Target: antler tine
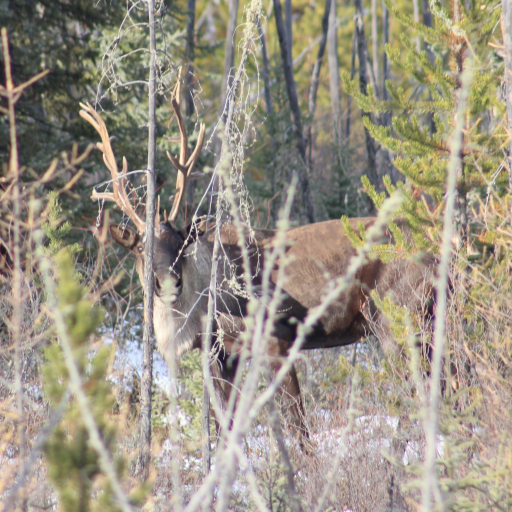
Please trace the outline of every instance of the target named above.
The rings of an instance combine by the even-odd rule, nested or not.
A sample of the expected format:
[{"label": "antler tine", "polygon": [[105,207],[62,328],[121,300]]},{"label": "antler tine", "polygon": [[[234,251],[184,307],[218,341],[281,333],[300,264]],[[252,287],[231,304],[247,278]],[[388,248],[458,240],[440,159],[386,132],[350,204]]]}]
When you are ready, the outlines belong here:
[{"label": "antler tine", "polygon": [[120,174],[118,168],[111,144],[110,139],[106,125],[98,112],[88,103],[79,103],[82,108],[78,114],[94,127],[99,134],[102,142],[97,142],[97,147],[102,151],[105,164],[111,174],[113,186],[113,193],[98,193],[94,189],[91,198],[94,200],[105,200],[114,201],[121,209],[125,215],[132,219],[138,230],[142,234],[145,229],[145,223],[138,215],[132,206],[125,189],[126,175],[128,166],[126,158],[123,157],[123,168]]},{"label": "antler tine", "polygon": [[188,138],[185,123],[181,111],[180,103],[181,101],[181,67],[178,72],[178,79],[171,98],[171,103],[173,107],[178,124],[180,135],[180,152],[179,159],[173,156],[168,152],[166,154],[178,171],[176,186],[176,193],[172,208],[168,218],[168,222],[175,222],[179,211],[180,206],[187,188],[189,177],[199,156],[204,143],[205,125],[201,122],[197,143],[192,155],[188,158]]}]

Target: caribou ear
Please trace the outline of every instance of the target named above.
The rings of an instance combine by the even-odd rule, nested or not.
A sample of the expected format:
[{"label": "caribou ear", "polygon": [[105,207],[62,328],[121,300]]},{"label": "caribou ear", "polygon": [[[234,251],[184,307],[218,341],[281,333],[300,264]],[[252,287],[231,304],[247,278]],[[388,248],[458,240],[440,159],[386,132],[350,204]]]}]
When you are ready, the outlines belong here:
[{"label": "caribou ear", "polygon": [[206,229],[206,225],[204,221],[200,219],[196,219],[188,225],[180,230],[179,232],[184,241],[185,245],[188,245],[195,242],[205,233]]},{"label": "caribou ear", "polygon": [[116,224],[111,224],[109,228],[110,233],[115,242],[128,250],[133,250],[138,243],[140,238],[139,234],[130,228],[128,227]]}]

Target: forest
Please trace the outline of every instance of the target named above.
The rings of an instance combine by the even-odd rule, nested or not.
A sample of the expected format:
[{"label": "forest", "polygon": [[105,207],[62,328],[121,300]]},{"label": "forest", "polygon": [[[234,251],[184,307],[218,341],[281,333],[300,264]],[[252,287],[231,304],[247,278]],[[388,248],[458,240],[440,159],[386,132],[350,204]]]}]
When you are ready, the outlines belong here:
[{"label": "forest", "polygon": [[512,0],[0,0],[0,511],[164,511],[355,512],[512,511],[512,302],[512,92]]}]

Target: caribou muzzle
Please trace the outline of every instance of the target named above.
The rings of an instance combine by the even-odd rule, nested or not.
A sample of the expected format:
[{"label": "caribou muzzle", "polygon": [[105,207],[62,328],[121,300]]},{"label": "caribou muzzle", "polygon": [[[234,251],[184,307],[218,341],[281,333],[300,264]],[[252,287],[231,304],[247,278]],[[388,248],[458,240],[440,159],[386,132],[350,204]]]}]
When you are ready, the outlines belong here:
[{"label": "caribou muzzle", "polygon": [[168,268],[157,268],[154,273],[155,277],[155,294],[164,301],[168,301],[170,304],[174,304],[178,299],[182,291],[182,280],[180,276],[173,272],[173,270]]}]

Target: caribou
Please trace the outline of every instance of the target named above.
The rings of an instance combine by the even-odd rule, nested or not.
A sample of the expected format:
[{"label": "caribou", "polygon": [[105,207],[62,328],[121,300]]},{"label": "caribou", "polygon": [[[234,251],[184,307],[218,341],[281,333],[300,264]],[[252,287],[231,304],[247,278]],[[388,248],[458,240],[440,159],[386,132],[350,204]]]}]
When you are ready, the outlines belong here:
[{"label": "caribou", "polygon": [[[179,158],[167,153],[178,172],[175,198],[170,214],[155,224],[154,261],[155,294],[153,321],[158,350],[166,360],[202,346],[203,320],[207,313],[214,234],[214,227],[204,222],[194,222],[188,227],[177,229],[176,223],[182,200],[204,142],[205,126],[201,123],[195,148],[189,156],[188,138],[180,106],[180,83],[179,79],[171,100],[180,133],[181,144]],[[391,296],[394,301],[419,314],[429,314],[432,306],[432,262],[401,259],[386,264],[377,258],[367,260],[359,269],[352,284],[329,307],[307,335],[302,346],[303,350],[350,345],[373,333],[379,338],[384,350],[398,353],[401,349],[391,335],[387,320],[379,311],[371,297],[371,292],[376,291],[380,297]],[[286,232],[286,258],[277,261],[271,272],[271,282],[276,285],[280,271],[284,276],[281,311],[273,327],[273,335],[267,353],[269,367],[274,371],[278,370],[297,336],[298,325],[305,319],[310,309],[320,304],[328,282],[345,274],[355,250],[340,221],[332,220],[293,228]],[[96,129],[102,142],[97,144],[112,178],[113,193],[93,192],[92,200],[112,200],[135,225],[136,229],[120,224],[111,224],[109,230],[115,242],[135,255],[137,272],[143,284],[143,276],[146,226],[132,205],[126,190],[127,161],[123,157],[123,170],[119,172],[107,129],[102,117],[88,104],[81,104],[80,115]],[[217,301],[216,331],[222,333],[215,342],[222,346],[212,370],[217,395],[223,404],[227,403],[236,371],[240,347],[236,340],[244,329],[248,299],[232,290],[224,273],[226,266],[219,266],[218,281],[221,299]],[[288,415],[304,437],[308,437],[297,374],[293,366],[281,386],[282,396],[286,398]],[[253,268],[251,278],[257,286],[262,274],[255,269],[261,264],[266,249],[274,244],[276,231],[256,228],[249,252]],[[236,231],[227,225],[220,230],[223,252],[231,263],[241,260]],[[353,230],[362,223],[367,228],[374,224],[375,218],[350,219]],[[238,278],[242,277],[243,267],[234,264]],[[393,242],[390,233],[383,236],[383,242]]]}]

